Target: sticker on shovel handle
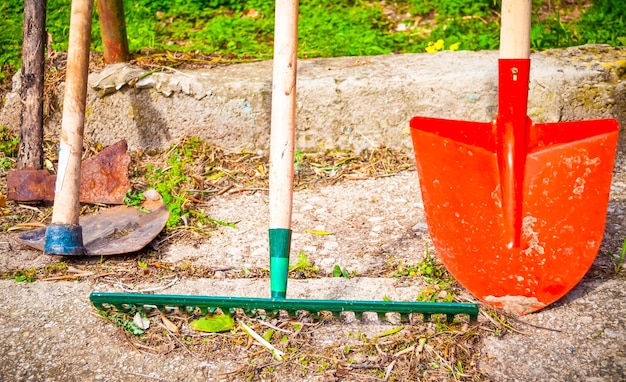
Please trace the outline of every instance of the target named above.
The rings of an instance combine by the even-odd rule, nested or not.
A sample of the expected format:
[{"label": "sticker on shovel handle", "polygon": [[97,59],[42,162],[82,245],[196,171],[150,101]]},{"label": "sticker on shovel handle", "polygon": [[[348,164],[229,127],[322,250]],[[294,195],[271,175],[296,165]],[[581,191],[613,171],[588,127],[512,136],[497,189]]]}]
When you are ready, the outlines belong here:
[{"label": "sticker on shovel handle", "polygon": [[71,152],[71,148],[68,144],[61,142],[59,148],[57,170],[57,175],[55,189],[55,193],[59,193],[63,187],[64,182],[67,170],[67,167],[69,160]]}]

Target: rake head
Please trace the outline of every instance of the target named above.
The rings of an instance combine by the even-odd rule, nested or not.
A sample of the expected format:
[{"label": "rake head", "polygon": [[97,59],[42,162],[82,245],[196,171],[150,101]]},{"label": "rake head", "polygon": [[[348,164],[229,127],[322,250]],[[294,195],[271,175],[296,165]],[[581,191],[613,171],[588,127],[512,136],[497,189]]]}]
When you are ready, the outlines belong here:
[{"label": "rake head", "polygon": [[345,312],[353,312],[358,319],[364,312],[374,312],[381,316],[390,313],[398,313],[403,321],[408,321],[411,314],[422,314],[424,320],[429,320],[432,314],[444,314],[450,323],[456,314],[467,314],[471,322],[477,320],[479,310],[477,304],[467,303],[411,302],[352,300],[316,300],[294,299],[205,296],[116,293],[92,292],[89,297],[93,305],[99,308],[106,308],[113,307],[123,311],[135,308],[139,310],[151,310],[156,309],[165,312],[177,309],[181,312],[186,313],[196,312],[198,308],[202,313],[207,314],[218,311],[233,313],[240,309],[248,316],[257,316],[263,314],[269,316],[276,315],[283,311],[296,318],[301,312],[308,312],[314,315],[319,315],[326,311],[338,317]]}]

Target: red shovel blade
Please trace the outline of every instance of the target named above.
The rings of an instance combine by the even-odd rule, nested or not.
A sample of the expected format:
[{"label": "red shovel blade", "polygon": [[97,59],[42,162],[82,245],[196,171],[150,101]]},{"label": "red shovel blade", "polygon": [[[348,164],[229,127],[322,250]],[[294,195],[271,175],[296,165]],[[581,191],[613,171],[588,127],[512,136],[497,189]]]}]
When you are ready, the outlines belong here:
[{"label": "red shovel blade", "polygon": [[619,125],[615,120],[538,124],[529,127],[534,145],[526,153],[521,200],[521,222],[519,244],[511,247],[506,228],[508,222],[503,208],[500,170],[494,132],[496,123],[479,123],[416,117],[411,122],[412,136],[427,222],[438,256],[454,277],[475,296],[489,304],[522,314],[540,309],[562,297],[580,281],[594,261],[603,235]]}]

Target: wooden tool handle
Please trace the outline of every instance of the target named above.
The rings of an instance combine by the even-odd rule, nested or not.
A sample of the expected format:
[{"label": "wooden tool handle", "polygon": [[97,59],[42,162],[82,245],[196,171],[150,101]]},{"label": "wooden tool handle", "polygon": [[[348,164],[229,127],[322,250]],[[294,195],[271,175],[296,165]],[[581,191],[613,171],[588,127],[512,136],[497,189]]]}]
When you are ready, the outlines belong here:
[{"label": "wooden tool handle", "polygon": [[502,0],[501,28],[500,43],[500,59],[525,59],[530,57],[530,31],[531,9],[532,7],[531,0]]},{"label": "wooden tool handle", "polygon": [[274,48],[271,123],[270,156],[269,189],[270,211],[270,228],[291,228],[292,201],[293,195],[296,96],[297,49],[298,19],[298,0],[276,0]]},{"label": "wooden tool handle", "polygon": [[22,57],[22,66],[21,73],[23,80],[20,92],[22,107],[21,113],[22,119],[20,133],[21,137],[19,147],[19,152],[16,165],[17,170],[26,170],[30,169],[41,170],[43,166],[43,130],[44,108],[43,104],[44,78],[44,65],[45,59],[44,50],[46,38],[45,18],[46,14],[46,1],[26,0],[24,4],[24,9]]},{"label": "wooden tool handle", "polygon": [[59,158],[52,223],[74,225],[78,224],[80,206],[79,201],[81,160],[83,147],[83,137],[90,42],[93,0],[73,0],[71,4],[71,13],[65,89],[63,105],[62,123],[59,152]]}]

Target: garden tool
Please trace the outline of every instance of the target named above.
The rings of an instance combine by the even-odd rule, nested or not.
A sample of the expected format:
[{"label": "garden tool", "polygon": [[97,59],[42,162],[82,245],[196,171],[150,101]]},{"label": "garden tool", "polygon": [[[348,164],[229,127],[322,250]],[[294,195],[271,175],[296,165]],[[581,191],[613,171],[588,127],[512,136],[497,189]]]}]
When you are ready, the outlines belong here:
[{"label": "garden tool", "polygon": [[345,311],[351,311],[358,315],[364,312],[376,312],[380,314],[395,312],[406,318],[412,313],[421,313],[427,317],[433,314],[445,314],[449,320],[456,314],[468,314],[472,320],[477,319],[478,309],[477,304],[456,303],[408,302],[286,299],[291,233],[291,222],[294,168],[294,153],[296,89],[298,0],[277,0],[276,11],[272,94],[269,191],[270,207],[269,241],[270,259],[270,298],[231,297],[221,296],[152,295],[116,293],[92,293],[90,297],[93,304],[98,307],[114,306],[120,309],[132,307],[140,309],[147,309],[155,307],[162,311],[175,307],[184,312],[193,311],[196,307],[207,313],[218,309],[226,313],[241,309],[247,314],[254,314],[261,309],[267,316],[283,311],[296,316],[298,311],[306,311],[315,314],[325,311],[338,315]]},{"label": "garden tool", "polygon": [[411,132],[427,223],[438,256],[453,276],[474,295],[489,304],[520,314],[536,311],[561,298],[581,280],[594,261],[603,237],[619,128],[618,122],[612,119],[589,121],[546,123],[534,123],[526,116],[530,70],[530,0],[503,0],[502,9],[498,93],[498,115],[487,123],[416,117],[411,120]]},{"label": "garden tool", "polygon": [[[132,187],[129,179],[128,168],[130,161],[130,157],[127,152],[127,142],[123,140],[108,147],[83,161],[81,165],[81,172],[79,201],[87,203],[122,204],[127,191]],[[38,170],[24,169],[9,172],[7,182],[7,195],[8,199],[21,202],[42,201],[54,201],[56,175],[46,170]]]},{"label": "garden tool", "polygon": [[[81,159],[83,148],[83,137],[91,27],[93,0],[73,0],[71,6],[70,30],[67,63],[67,74],[64,98],[57,176],[56,180],[52,222],[45,231],[28,232],[22,241],[30,244],[41,243],[41,236],[44,236],[43,253],[57,255],[95,255],[127,252],[139,243],[142,247],[148,244],[164,227],[169,214],[158,196],[150,207],[155,210],[148,214],[126,206],[120,206],[121,210],[109,212],[114,222],[125,223],[118,229],[111,221],[95,215],[95,224],[83,226],[79,224],[80,204],[79,200],[81,171]],[[85,246],[83,229],[86,237],[95,235],[98,239],[89,241],[96,244],[93,250]],[[105,251],[95,250],[104,247]]]},{"label": "garden tool", "polygon": [[[122,205],[104,209],[95,214],[80,217],[79,222],[82,233],[82,244],[85,256],[104,256],[129,253],[139,251],[155,239],[165,226],[169,218],[170,213],[160,196],[155,190],[149,190],[144,193],[145,200],[139,208]],[[46,234],[47,228],[43,227],[22,233],[17,237],[18,242],[39,250],[44,250],[46,242]]]},{"label": "garden tool", "polygon": [[[24,4],[24,17],[22,61],[20,96],[22,102],[20,143],[16,170],[9,171],[7,178],[7,199],[20,202],[53,201],[54,195],[55,175],[43,168],[43,124],[44,104],[43,100],[44,82],[44,48],[46,44],[45,20],[46,16],[46,1],[26,0]],[[126,142],[113,145],[114,149],[105,150],[83,162],[80,201],[95,203],[122,204],[126,192],[130,187],[127,167],[130,159],[126,153]]]},{"label": "garden tool", "polygon": [[71,6],[70,26],[68,48],[67,67],[58,164],[52,220],[52,224],[46,230],[44,252],[48,254],[71,255],[82,255],[84,251],[82,229],[79,223],[80,205],[79,198],[81,159],[83,148],[83,138],[90,41],[93,0],[73,0]]},{"label": "garden tool", "polygon": [[20,172],[37,171],[43,169],[43,142],[44,98],[45,63],[46,19],[46,1],[24,0],[22,57],[22,66],[20,74],[21,83],[20,88],[21,113],[20,118],[20,139],[16,171],[10,171],[8,175],[9,180],[19,176]]}]

